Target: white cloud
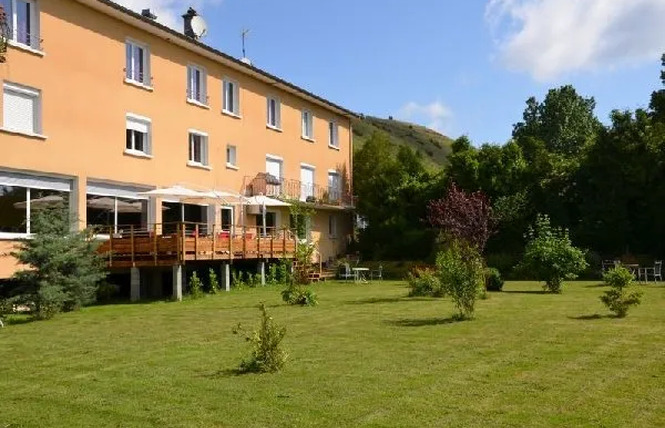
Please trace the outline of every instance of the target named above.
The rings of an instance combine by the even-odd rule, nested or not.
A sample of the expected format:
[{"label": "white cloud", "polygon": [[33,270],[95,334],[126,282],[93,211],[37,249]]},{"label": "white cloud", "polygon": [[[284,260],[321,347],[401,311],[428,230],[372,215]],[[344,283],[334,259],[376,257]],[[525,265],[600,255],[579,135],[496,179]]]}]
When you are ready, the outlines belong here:
[{"label": "white cloud", "polygon": [[493,32],[498,50],[498,59],[509,69],[526,72],[538,81],[550,81],[570,72],[609,69],[656,60],[665,49],[665,0],[489,0],[485,12],[485,17]]},{"label": "white cloud", "polygon": [[427,104],[420,104],[412,101],[404,105],[398,112],[397,117],[402,120],[420,123],[430,128],[439,132],[444,132],[444,128],[449,124],[453,115],[451,110],[441,102],[437,101]]},{"label": "white cloud", "polygon": [[119,4],[139,13],[144,9],[150,8],[153,14],[157,15],[157,21],[177,31],[183,31],[182,16],[190,6],[194,8],[199,12],[207,5],[220,3],[222,0],[114,0]]}]

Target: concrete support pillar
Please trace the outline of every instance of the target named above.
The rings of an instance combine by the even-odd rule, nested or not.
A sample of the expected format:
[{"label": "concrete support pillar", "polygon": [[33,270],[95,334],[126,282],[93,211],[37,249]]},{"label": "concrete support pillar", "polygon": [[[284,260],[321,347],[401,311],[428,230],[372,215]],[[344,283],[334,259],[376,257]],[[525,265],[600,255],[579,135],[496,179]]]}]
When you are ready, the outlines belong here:
[{"label": "concrete support pillar", "polygon": [[183,289],[184,267],[179,264],[173,266],[173,299],[178,301],[182,301]]},{"label": "concrete support pillar", "polygon": [[258,268],[258,272],[260,273],[261,277],[261,285],[264,286],[266,285],[265,268],[266,262],[262,260],[263,261],[259,261]]},{"label": "concrete support pillar", "polygon": [[130,271],[130,298],[133,303],[140,300],[141,277],[139,268],[132,267]]},{"label": "concrete support pillar", "polygon": [[221,284],[222,288],[229,292],[231,287],[230,267],[230,263],[222,263],[221,268]]}]

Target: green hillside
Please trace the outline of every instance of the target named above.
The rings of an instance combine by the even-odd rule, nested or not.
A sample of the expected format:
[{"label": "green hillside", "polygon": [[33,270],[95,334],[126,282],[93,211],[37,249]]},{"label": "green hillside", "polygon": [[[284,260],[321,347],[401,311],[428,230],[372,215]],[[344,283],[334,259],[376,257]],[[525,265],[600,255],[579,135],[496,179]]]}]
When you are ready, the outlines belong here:
[{"label": "green hillside", "polygon": [[384,119],[368,116],[364,116],[363,118],[354,120],[353,124],[354,132],[354,145],[356,150],[362,147],[365,142],[375,131],[382,131],[386,133],[390,136],[390,140],[396,145],[403,145],[411,148],[420,153],[427,164],[433,167],[438,166],[445,166],[447,162],[447,157],[451,150],[452,139],[426,127],[396,120]]}]

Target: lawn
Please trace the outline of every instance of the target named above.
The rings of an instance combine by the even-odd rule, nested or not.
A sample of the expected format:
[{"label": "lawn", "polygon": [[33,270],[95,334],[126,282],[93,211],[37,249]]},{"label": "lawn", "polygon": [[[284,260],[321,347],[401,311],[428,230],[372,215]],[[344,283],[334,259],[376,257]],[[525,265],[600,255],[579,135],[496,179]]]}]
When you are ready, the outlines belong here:
[{"label": "lawn", "polygon": [[[635,427],[665,426],[665,286],[644,286],[644,303],[623,319],[592,316],[607,314],[598,297],[604,289],[592,283],[567,283],[563,295],[543,295],[536,283],[507,283],[503,293],[494,293],[477,305],[477,319],[469,322],[452,322],[453,306],[447,299],[407,299],[405,283],[385,282],[363,285],[331,283],[315,287],[321,305],[314,308],[284,307],[275,288],[250,289],[183,303],[152,303],[92,307],[48,321],[11,325],[0,331],[0,427],[37,426],[269,426],[480,426],[572,426]],[[248,345],[230,332],[234,325],[255,326],[259,316],[257,302],[264,300],[274,318],[288,329],[285,341],[291,359],[282,373],[262,375],[235,375],[234,370]]]}]

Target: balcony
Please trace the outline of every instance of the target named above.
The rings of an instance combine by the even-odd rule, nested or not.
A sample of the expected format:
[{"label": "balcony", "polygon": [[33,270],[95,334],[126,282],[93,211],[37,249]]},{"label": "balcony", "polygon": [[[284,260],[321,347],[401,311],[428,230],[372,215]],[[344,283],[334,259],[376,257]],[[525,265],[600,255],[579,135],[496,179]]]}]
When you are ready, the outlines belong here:
[{"label": "balcony", "polygon": [[344,180],[340,180],[337,186],[322,186],[297,180],[282,178],[278,178],[266,173],[260,173],[254,177],[245,176],[245,193],[248,197],[262,195],[284,200],[297,200],[319,206],[324,206],[346,208],[353,208],[353,197],[349,191]]}]

